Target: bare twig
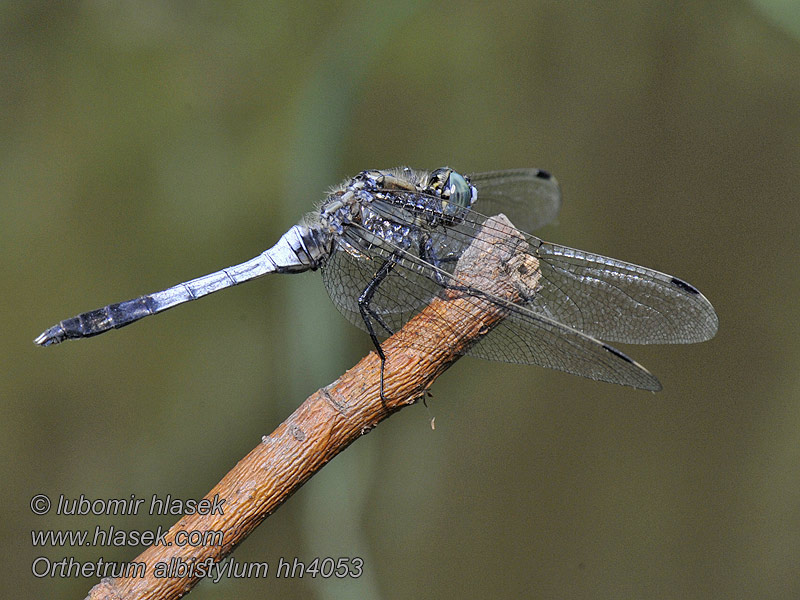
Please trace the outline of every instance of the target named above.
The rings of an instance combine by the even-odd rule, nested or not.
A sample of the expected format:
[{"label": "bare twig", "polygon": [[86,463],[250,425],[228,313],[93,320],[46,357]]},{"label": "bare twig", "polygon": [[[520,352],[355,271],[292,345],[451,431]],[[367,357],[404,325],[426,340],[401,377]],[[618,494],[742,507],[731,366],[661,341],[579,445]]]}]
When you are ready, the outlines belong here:
[{"label": "bare twig", "polygon": [[[157,564],[199,564],[208,560],[221,561],[265,519],[331,459],[394,412],[418,400],[440,374],[459,358],[467,348],[489,332],[505,315],[502,306],[482,298],[452,290],[444,297],[435,299],[396,334],[382,345],[387,358],[385,388],[386,404],[379,399],[380,363],[374,351],[333,383],[312,395],[269,436],[238,463],[205,497],[225,499],[224,514],[183,516],[168,532],[166,540],[174,543],[176,534],[182,531],[224,531],[223,545],[190,546],[168,545],[150,546],[134,562],[145,564],[144,577],[106,578],[90,590],[90,599],[174,599],[186,594],[200,579],[196,572],[186,577],[158,577],[155,570]],[[489,220],[478,238],[467,250],[459,261],[456,274],[461,284],[480,290],[507,301],[515,301],[518,293],[511,278],[504,276],[522,238],[505,217],[501,215]]]}]

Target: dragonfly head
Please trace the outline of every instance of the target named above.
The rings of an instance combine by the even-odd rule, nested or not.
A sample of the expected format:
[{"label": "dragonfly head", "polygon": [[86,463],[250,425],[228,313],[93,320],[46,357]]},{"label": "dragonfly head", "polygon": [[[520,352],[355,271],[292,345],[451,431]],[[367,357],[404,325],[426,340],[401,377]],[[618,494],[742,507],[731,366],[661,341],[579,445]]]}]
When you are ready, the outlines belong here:
[{"label": "dragonfly head", "polygon": [[451,217],[458,214],[460,209],[470,207],[477,197],[477,191],[464,176],[447,167],[437,169],[430,174],[427,189],[435,195],[441,197],[443,212]]}]

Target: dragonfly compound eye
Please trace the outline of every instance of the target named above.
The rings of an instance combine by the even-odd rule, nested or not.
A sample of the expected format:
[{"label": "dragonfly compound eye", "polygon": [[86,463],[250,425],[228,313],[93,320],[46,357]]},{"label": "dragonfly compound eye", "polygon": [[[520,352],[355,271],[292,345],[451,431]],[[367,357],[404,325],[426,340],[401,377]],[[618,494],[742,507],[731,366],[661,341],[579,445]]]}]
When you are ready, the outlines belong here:
[{"label": "dragonfly compound eye", "polygon": [[469,207],[474,199],[473,194],[474,189],[463,176],[458,173],[451,171],[445,184],[442,196],[448,199],[452,203],[460,207]]},{"label": "dragonfly compound eye", "polygon": [[462,211],[470,207],[477,197],[477,189],[470,184],[468,179],[448,167],[444,167],[434,170],[429,176],[425,191],[441,198],[441,211],[443,216],[452,219],[462,218]]}]

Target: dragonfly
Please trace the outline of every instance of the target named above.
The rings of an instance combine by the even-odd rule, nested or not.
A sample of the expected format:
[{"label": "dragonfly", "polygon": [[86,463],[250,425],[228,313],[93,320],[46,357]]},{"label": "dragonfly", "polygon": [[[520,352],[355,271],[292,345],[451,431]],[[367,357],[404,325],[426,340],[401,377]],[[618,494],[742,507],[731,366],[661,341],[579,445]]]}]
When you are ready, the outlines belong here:
[{"label": "dragonfly", "polygon": [[[448,167],[427,171],[404,168],[364,171],[332,189],[317,209],[283,234],[275,245],[250,260],[160,291],[77,315],[53,325],[34,340],[45,347],[67,340],[96,336],[217,291],[271,273],[297,273],[319,269],[332,302],[349,321],[367,332],[381,361],[381,398],[386,360],[381,343],[432,300],[448,290],[458,290],[472,300],[501,304],[506,318],[464,353],[484,359],[542,366],[593,379],[653,391],[661,390],[660,382],[650,371],[607,342],[638,344],[694,343],[713,338],[719,325],[713,305],[692,285],[674,276],[623,261],[545,241],[529,233],[555,220],[561,204],[560,188],[555,178],[542,169],[526,168],[463,175]],[[529,283],[518,286],[520,291],[512,302],[466,286],[459,278],[454,265],[484,227],[492,227],[487,215],[506,214],[523,237],[524,263],[532,266]]]}]

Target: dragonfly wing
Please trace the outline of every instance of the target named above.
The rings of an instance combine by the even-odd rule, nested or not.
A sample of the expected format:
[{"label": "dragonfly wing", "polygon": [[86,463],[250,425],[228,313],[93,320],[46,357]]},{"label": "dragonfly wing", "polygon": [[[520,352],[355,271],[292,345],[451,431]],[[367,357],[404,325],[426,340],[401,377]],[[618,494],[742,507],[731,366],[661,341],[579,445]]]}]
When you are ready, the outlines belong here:
[{"label": "dragonfly wing", "polygon": [[630,263],[540,240],[534,236],[527,236],[534,255],[540,262],[541,273],[540,288],[527,306],[532,310],[591,336],[610,341],[642,344],[665,343],[689,343],[707,340],[715,335],[718,325],[718,318],[710,302],[693,286],[673,276]]},{"label": "dragonfly wing", "polygon": [[561,196],[558,181],[547,172],[539,169],[515,169],[471,174],[468,177],[471,183],[477,187],[478,195],[474,208],[480,213],[489,216],[503,213],[522,231],[534,231],[554,221],[557,217],[561,204]]},{"label": "dragonfly wing", "polygon": [[486,359],[514,363],[533,364],[562,371],[591,379],[629,386],[640,389],[660,391],[661,385],[657,378],[642,366],[614,348],[596,339],[522,307],[515,307],[502,322],[468,351],[468,355]]}]

